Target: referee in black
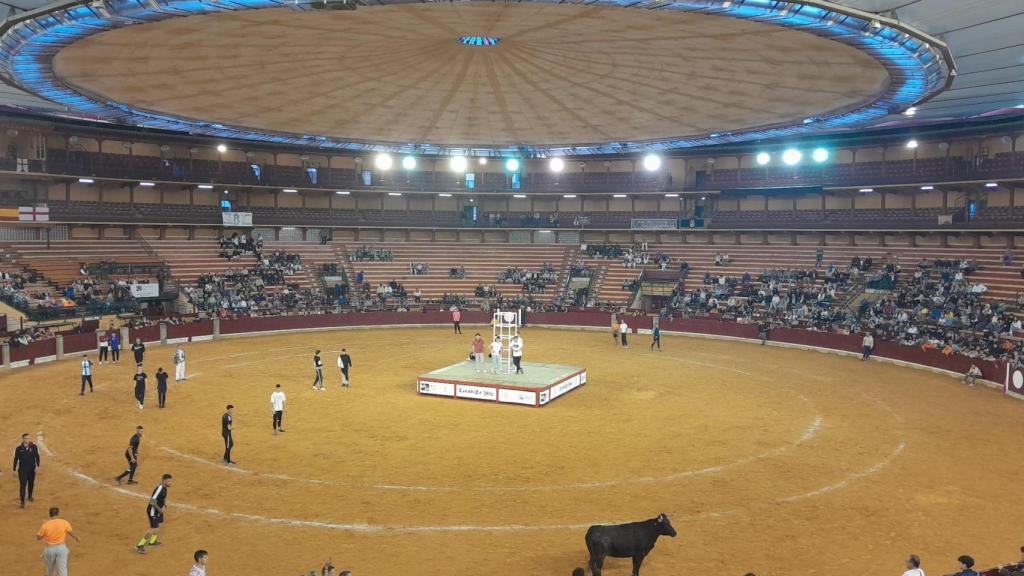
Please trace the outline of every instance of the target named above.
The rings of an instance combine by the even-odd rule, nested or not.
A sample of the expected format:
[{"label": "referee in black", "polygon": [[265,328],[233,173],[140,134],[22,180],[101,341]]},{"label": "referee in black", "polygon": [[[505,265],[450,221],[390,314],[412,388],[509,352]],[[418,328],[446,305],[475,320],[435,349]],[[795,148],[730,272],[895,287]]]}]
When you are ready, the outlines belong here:
[{"label": "referee in black", "polygon": [[145,351],[145,345],[142,343],[141,338],[137,338],[135,344],[132,345],[131,349],[133,353],[136,365],[141,367],[143,364],[144,355]]},{"label": "referee in black", "polygon": [[161,366],[157,371],[155,375],[157,382],[158,406],[161,410],[165,407],[167,388],[168,374]]},{"label": "referee in black", "polygon": [[342,348],[337,362],[342,374],[342,387],[349,387],[349,369],[353,366],[352,360],[345,348]]},{"label": "referee in black", "polygon": [[114,479],[119,486],[123,480],[127,476],[129,485],[138,484],[134,479],[138,464],[138,457],[141,440],[143,433],[143,426],[136,427],[136,432],[131,438],[124,454],[128,468]]},{"label": "referee in black", "polygon": [[314,390],[325,390],[322,371],[323,365],[320,354],[321,350],[316,350],[313,361],[315,373],[315,378],[312,386]]},{"label": "referee in black", "polygon": [[25,509],[26,491],[29,502],[33,502],[34,483],[36,470],[40,465],[40,459],[38,447],[30,439],[29,433],[24,433],[21,442],[14,451],[13,470],[19,474],[19,485],[20,507]]},{"label": "referee in black", "polygon": [[146,381],[147,377],[141,365],[137,367],[137,371],[133,378],[135,385],[134,393],[140,410],[144,409],[144,404],[146,388]]},{"label": "referee in black", "polygon": [[233,447],[233,438],[232,434],[233,428],[233,417],[232,415],[233,405],[229,404],[226,407],[226,411],[222,416],[221,422],[222,426],[222,436],[224,440],[225,448],[223,459],[225,464],[236,464],[231,458],[231,451]]}]

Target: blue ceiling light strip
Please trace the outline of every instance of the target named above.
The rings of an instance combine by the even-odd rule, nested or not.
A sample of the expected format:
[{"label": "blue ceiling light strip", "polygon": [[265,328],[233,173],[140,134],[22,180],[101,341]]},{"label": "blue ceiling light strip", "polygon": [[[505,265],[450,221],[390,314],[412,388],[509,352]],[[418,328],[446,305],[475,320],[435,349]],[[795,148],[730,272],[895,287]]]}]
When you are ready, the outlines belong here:
[{"label": "blue ceiling light strip", "polygon": [[[797,120],[788,125],[766,126],[750,130],[646,141],[567,144],[563,146],[521,146],[493,147],[485,145],[441,146],[428,143],[378,143],[345,141],[321,136],[261,131],[171,116],[135,108],[76,90],[62,82],[53,71],[52,60],[59,50],[82,39],[112,29],[187,16],[269,8],[309,9],[310,0],[108,0],[86,3],[70,1],[17,15],[0,26],[0,76],[7,82],[52,101],[111,122],[225,138],[361,152],[374,151],[439,155],[472,149],[478,154],[493,156],[512,155],[561,156],[635,153],[793,136],[861,127],[935,96],[949,86],[956,67],[945,43],[890,20],[818,0],[791,2],[776,0],[640,0],[596,0],[589,5],[656,10],[677,10],[750,20],[799,30],[856,48],[886,67],[891,81],[884,91],[867,104],[817,115],[809,122]],[[464,36],[457,40],[468,47],[499,46],[500,37]],[[405,4],[416,0],[378,0],[377,4]],[[524,0],[542,3],[556,3],[560,0]]]}]

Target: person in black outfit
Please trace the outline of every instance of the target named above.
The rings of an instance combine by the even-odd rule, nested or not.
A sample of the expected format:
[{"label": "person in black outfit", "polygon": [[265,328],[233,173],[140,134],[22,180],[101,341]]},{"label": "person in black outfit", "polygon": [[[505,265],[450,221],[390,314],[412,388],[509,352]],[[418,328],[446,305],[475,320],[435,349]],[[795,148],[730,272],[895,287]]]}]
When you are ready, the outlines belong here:
[{"label": "person in black outfit", "polygon": [[338,364],[341,370],[343,378],[342,379],[342,387],[349,387],[349,368],[353,365],[351,357],[343,347],[338,360]]},{"label": "person in black outfit", "polygon": [[127,475],[129,485],[138,484],[134,479],[138,464],[138,456],[143,430],[143,426],[137,426],[136,432],[131,438],[124,454],[128,464],[128,468],[114,479],[119,486]]},{"label": "person in black outfit", "polygon": [[40,460],[38,448],[30,439],[29,434],[25,433],[22,437],[22,442],[16,448],[14,452],[13,469],[19,476],[19,487],[20,507],[25,508],[26,492],[29,502],[35,501],[33,497],[36,468],[40,466]]},{"label": "person in black outfit", "polygon": [[172,476],[169,474],[163,474],[161,482],[153,491],[147,506],[147,518],[149,522],[149,529],[136,545],[137,552],[141,554],[145,554],[145,546],[159,546],[158,535],[160,526],[164,521],[164,512],[168,490],[171,484]]},{"label": "person in black outfit", "polygon": [[226,411],[223,415],[221,420],[222,428],[222,435],[225,445],[225,450],[223,460],[225,464],[235,464],[235,462],[231,460],[231,451],[233,447],[233,440],[232,436],[233,424],[233,417],[232,415],[233,405],[226,405]]},{"label": "person in black outfit", "polygon": [[316,350],[313,361],[314,362],[315,378],[312,386],[314,390],[325,390],[322,371],[323,365],[320,355],[320,350]]},{"label": "person in black outfit", "polygon": [[137,400],[139,409],[142,410],[144,406],[144,402],[146,389],[146,382],[147,376],[143,371],[142,366],[137,366],[137,372],[133,377],[135,384],[135,399]]},{"label": "person in black outfit", "polygon": [[155,374],[157,382],[158,404],[159,408],[164,408],[166,399],[167,389],[167,383],[168,375],[161,366]]},{"label": "person in black outfit", "polygon": [[143,363],[144,356],[145,350],[145,345],[142,343],[140,338],[137,338],[135,344],[133,344],[131,349],[133,353],[135,361],[137,366],[141,367]]}]

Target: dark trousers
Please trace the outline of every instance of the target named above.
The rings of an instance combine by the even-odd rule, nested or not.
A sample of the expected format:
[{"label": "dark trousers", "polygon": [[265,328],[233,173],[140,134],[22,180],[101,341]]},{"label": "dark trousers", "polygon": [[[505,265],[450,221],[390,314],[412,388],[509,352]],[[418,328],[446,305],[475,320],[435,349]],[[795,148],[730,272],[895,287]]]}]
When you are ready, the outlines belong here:
[{"label": "dark trousers", "polygon": [[137,366],[142,366],[143,364],[143,357],[140,355],[135,355],[134,358]]},{"label": "dark trousers", "polygon": [[281,428],[282,426],[283,415],[283,411],[273,411],[273,428],[275,431]]},{"label": "dark trousers", "polygon": [[462,334],[460,323],[460,321],[455,321],[453,322],[454,328],[454,333],[461,334]]},{"label": "dark trousers", "polygon": [[81,378],[81,394],[84,394],[85,389],[87,382],[91,393],[93,390],[93,384],[92,380],[91,375],[83,375]]},{"label": "dark trousers", "polygon": [[145,395],[145,391],[144,390],[140,391],[137,390],[135,393],[135,398],[140,405],[144,404]]},{"label": "dark trousers", "polygon": [[106,361],[108,357],[108,353],[109,347],[101,347],[99,351],[99,360],[102,362]]},{"label": "dark trousers", "polygon": [[118,349],[111,349],[111,357],[112,361],[117,362],[119,362],[119,358],[120,350]]},{"label": "dark trousers", "polygon": [[323,381],[322,368],[315,368],[315,376],[313,384],[313,388],[323,388]]},{"label": "dark trousers", "polygon": [[621,344],[624,348],[628,345],[627,338],[627,333],[623,332],[624,333],[620,333],[621,340]]},{"label": "dark trousers", "polygon": [[233,439],[230,432],[223,435],[225,445],[224,460],[226,462],[231,462],[231,451],[233,447]]},{"label": "dark trousers", "polygon": [[158,402],[159,408],[164,408],[166,399],[167,391],[167,387],[158,387],[157,390],[158,398]]},{"label": "dark trousers", "polygon": [[19,495],[21,504],[24,505],[26,498],[26,488],[28,498],[32,498],[34,490],[35,468],[19,468]]},{"label": "dark trousers", "polygon": [[129,481],[134,481],[134,477],[137,469],[138,464],[137,459],[133,461],[126,454],[125,456],[127,463],[127,469],[118,476],[116,480],[121,480],[127,476]]},{"label": "dark trousers", "polygon": [[651,345],[651,349],[654,349],[655,345],[660,351],[660,337],[658,337],[653,340]]},{"label": "dark trousers", "polygon": [[872,352],[872,348],[868,347],[863,347],[863,352],[862,359],[864,359],[865,360],[869,358]]},{"label": "dark trousers", "polygon": [[343,386],[348,386],[349,384],[349,371],[348,367],[343,367],[341,370],[343,377]]},{"label": "dark trousers", "polygon": [[516,373],[522,373],[521,362],[522,357],[520,356],[512,356],[512,360],[516,369]]}]

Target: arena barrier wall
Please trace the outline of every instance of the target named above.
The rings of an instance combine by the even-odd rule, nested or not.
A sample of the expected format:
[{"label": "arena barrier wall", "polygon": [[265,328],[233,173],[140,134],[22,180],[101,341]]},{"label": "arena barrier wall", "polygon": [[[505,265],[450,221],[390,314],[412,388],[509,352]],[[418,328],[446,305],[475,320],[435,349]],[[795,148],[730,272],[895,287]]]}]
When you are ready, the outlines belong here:
[{"label": "arena barrier wall", "polygon": [[[446,311],[425,312],[380,312],[243,318],[220,321],[220,335],[225,336],[352,327],[451,325],[451,313]],[[1004,362],[991,362],[959,355],[944,355],[936,350],[928,350],[877,339],[873,356],[963,375],[973,363],[981,369],[983,379],[1001,385],[1007,381],[1007,368]],[[838,334],[791,328],[776,328],[770,332],[769,343],[798,346],[856,354],[861,353],[861,336]],[[662,319],[659,324],[664,332],[757,340],[757,325],[710,319]],[[611,317],[608,312],[529,313],[526,325],[590,328],[610,328]],[[50,339],[10,349],[11,368],[49,361],[56,357],[56,340]],[[214,334],[214,323],[208,320],[182,325],[167,325],[168,340],[210,340]],[[95,333],[64,336],[64,354],[74,354],[96,349]],[[160,326],[154,325],[130,330],[131,341],[124,344],[126,350],[137,337],[146,342],[160,342]],[[461,323],[465,325],[489,324],[493,312],[463,312]],[[624,316],[634,335],[638,330],[649,331],[653,326],[653,318]]]}]

